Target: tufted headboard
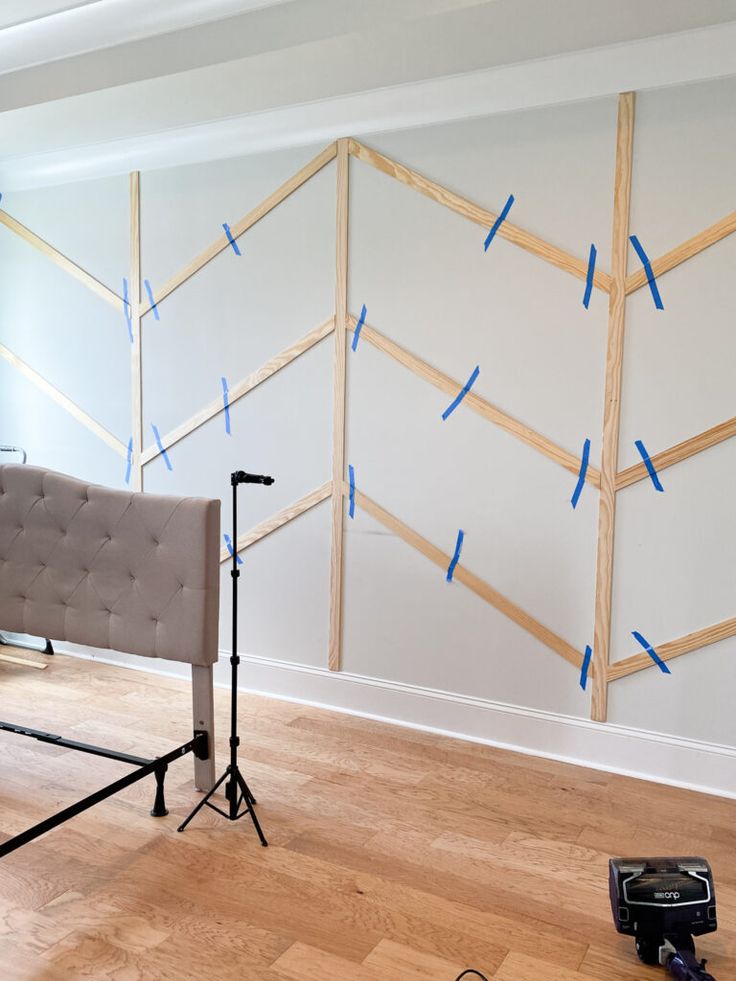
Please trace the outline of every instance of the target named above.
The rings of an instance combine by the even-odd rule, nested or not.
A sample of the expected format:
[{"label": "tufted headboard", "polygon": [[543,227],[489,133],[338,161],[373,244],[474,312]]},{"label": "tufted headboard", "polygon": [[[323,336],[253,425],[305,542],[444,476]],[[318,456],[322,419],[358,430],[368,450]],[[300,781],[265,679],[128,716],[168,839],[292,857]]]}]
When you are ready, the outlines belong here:
[{"label": "tufted headboard", "polygon": [[220,501],[149,494],[108,489],[40,468],[18,465],[1,465],[0,470],[0,629],[139,655],[169,659],[204,666],[214,664],[218,655]]}]

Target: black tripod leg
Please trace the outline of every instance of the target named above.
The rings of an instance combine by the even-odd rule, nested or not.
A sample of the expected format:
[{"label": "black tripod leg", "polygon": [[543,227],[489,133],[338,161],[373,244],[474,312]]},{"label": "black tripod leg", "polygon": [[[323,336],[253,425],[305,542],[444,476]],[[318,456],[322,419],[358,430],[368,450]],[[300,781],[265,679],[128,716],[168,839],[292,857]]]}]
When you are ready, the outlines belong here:
[{"label": "black tripod leg", "polygon": [[229,775],[229,769],[224,772],[211,789],[199,802],[185,820],[178,828],[178,832],[183,832],[189,823],[204,806],[214,794],[219,787]]},{"label": "black tripod leg", "polygon": [[244,798],[247,804],[247,809],[259,837],[262,846],[267,847],[268,843],[265,837],[252,804],[255,803],[244,779],[241,773],[237,771],[237,780]]},{"label": "black tripod leg", "polygon": [[164,787],[165,775],[168,767],[165,765],[154,771],[156,782],[156,792],[153,806],[150,813],[155,817],[160,817],[168,815],[168,811],[165,804]]}]

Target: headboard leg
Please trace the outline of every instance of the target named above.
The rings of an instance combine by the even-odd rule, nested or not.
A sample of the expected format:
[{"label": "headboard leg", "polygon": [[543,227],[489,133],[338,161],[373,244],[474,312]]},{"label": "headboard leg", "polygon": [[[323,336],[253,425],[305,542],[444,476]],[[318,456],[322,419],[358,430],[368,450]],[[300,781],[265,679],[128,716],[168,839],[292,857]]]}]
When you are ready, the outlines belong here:
[{"label": "headboard leg", "polygon": [[207,791],[213,786],[216,778],[214,750],[214,707],[213,684],[213,667],[192,664],[193,725],[193,730],[202,730],[208,733],[210,749],[209,759],[201,760],[194,757],[194,775],[195,785],[198,790]]}]

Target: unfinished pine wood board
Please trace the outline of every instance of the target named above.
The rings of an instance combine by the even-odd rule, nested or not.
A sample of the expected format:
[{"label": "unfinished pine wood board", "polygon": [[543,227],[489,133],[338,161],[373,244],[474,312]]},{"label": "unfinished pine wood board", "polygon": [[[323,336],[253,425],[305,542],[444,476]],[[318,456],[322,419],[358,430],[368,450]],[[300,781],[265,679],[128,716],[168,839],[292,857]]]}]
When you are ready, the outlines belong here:
[{"label": "unfinished pine wood board", "polygon": [[[463,401],[464,405],[549,458],[577,476],[580,469],[580,458],[558,446],[549,439],[495,406],[474,392],[469,390]],[[391,340],[367,323],[363,323],[360,336],[379,350],[395,359],[418,376],[451,396],[455,396],[463,389],[463,384],[446,375]],[[585,479],[596,487],[600,487],[600,473],[595,467],[589,466]],[[354,331],[357,325],[357,317],[349,315],[347,325],[348,330]]]},{"label": "unfinished pine wood board", "polygon": [[[736,616],[691,633],[672,641],[654,645],[654,649],[664,662],[736,635]],[[647,653],[642,652],[611,664],[608,669],[608,680],[613,681],[656,665]]]},{"label": "unfinished pine wood board", "polygon": [[[736,231],[736,210],[719,221],[673,249],[669,252],[651,262],[652,271],[657,278],[706,249]],[[647,283],[647,273],[641,268],[626,278],[626,293],[630,294],[639,289]]]},{"label": "unfinished pine wood board", "polygon": [[[252,373],[229,388],[228,401],[230,407],[248,393],[317,344],[334,330],[334,317],[330,317],[305,335],[291,346],[282,351]],[[225,410],[222,395],[204,407],[187,420],[161,438],[162,445],[167,449],[186,437],[212,418]],[[143,451],[142,456],[143,466],[159,455],[158,446],[154,444]]]},{"label": "unfinished pine wood board", "polygon": [[[317,173],[336,156],[336,144],[332,143],[235,224],[231,228],[231,236],[236,240]],[[218,238],[183,269],[154,293],[154,300],[157,305],[224,250],[230,247],[230,241],[225,233]],[[142,315],[146,314],[153,308],[149,302],[142,307]]]},{"label": "unfinished pine wood board", "polygon": [[[582,666],[583,654],[483,580],[458,563],[454,571],[454,578],[527,631],[578,669]],[[355,493],[355,504],[446,572],[452,558],[357,489]],[[344,498],[349,494],[349,485],[344,481],[341,486]]]},{"label": "unfinished pine wood board", "polygon": [[[332,482],[329,481],[267,518],[242,535],[238,536],[237,551],[242,551],[306,512],[328,498],[332,492]],[[220,559],[221,564],[232,558],[228,547],[221,548]]]},{"label": "unfinished pine wood board", "polygon": [[121,456],[126,457],[128,448],[118,439],[82,409],[6,347],[0,343],[0,356],[15,368],[83,425]]},{"label": "unfinished pine wood board", "polygon": [[25,648],[3,643],[0,646],[0,661],[18,666],[29,667],[40,670],[44,670],[47,666],[46,661],[32,658],[32,652]]},{"label": "unfinished pine wood board", "polygon": [[130,172],[130,247],[131,251],[130,296],[133,342],[131,346],[131,432],[132,436],[131,485],[134,491],[143,491],[142,453],[143,449],[143,408],[141,288],[140,227],[140,172]]},{"label": "unfinished pine wood board", "polygon": [[[726,440],[736,435],[736,417],[732,418],[651,457],[651,461],[657,472],[661,471]],[[643,462],[619,472],[616,478],[616,486],[617,490],[628,486],[650,476]]]},{"label": "unfinished pine wood board", "polygon": [[[350,143],[350,153],[375,168],[488,230],[498,218],[498,214],[481,207],[403,165],[351,138]],[[582,280],[587,276],[587,261],[578,258],[505,220],[499,228],[497,234],[523,249]],[[598,269],[594,275],[594,285],[606,293],[610,288],[610,276]]]},{"label": "unfinished pine wood board", "polygon": [[335,319],[333,398],[332,487],[337,490],[332,495],[332,522],[330,564],[330,596],[328,666],[330,670],[337,671],[341,669],[344,511],[341,489],[345,473],[346,361],[346,330],[348,314],[347,286],[348,280],[349,163],[348,140],[340,139],[337,146],[336,211]]},{"label": "unfinished pine wood board", "polygon": [[618,468],[618,455],[625,324],[626,279],[631,192],[634,121],[634,93],[629,92],[619,96],[613,212],[612,266],[606,362],[599,507],[599,524],[596,569],[596,585],[591,716],[595,721],[605,721],[607,717],[608,687],[608,668],[610,657],[611,615],[615,526],[616,475]]}]

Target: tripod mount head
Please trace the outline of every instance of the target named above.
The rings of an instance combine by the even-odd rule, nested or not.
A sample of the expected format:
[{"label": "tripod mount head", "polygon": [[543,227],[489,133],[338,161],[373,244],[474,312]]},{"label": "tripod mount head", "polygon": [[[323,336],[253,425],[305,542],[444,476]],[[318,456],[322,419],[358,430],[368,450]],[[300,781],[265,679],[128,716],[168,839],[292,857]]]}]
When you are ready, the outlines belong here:
[{"label": "tripod mount head", "polygon": [[231,485],[235,486],[242,483],[261,484],[269,486],[274,483],[274,478],[270,476],[253,474],[241,470],[231,473]]}]

